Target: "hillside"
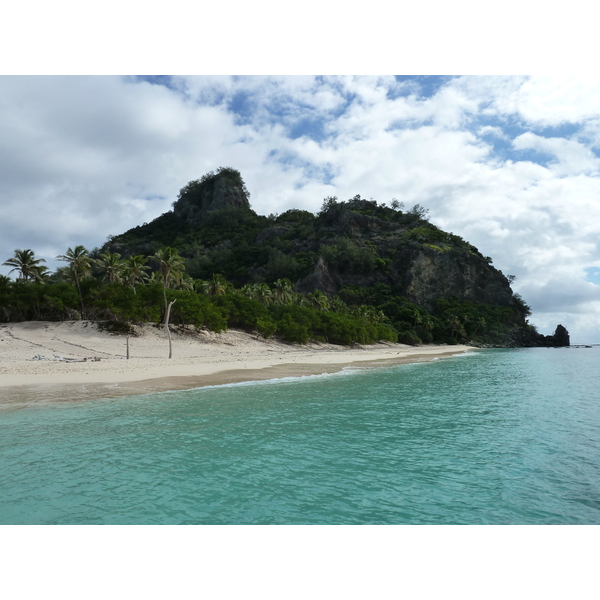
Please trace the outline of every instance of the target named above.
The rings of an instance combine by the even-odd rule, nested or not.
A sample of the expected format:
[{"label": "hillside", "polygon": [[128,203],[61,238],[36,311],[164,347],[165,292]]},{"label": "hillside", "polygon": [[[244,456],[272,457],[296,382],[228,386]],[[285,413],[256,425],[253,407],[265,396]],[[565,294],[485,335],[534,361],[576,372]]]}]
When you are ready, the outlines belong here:
[{"label": "hillside", "polygon": [[265,285],[272,289],[289,279],[294,293],[323,299],[333,311],[337,307],[371,307],[400,334],[400,340],[409,343],[444,341],[452,343],[467,340],[486,345],[515,346],[564,345],[565,336],[542,336],[526,321],[531,311],[523,300],[512,292],[508,278],[473,246],[459,236],[443,231],[428,221],[427,212],[418,205],[407,211],[397,201],[392,208],[357,196],[344,202],[332,197],[325,199],[318,215],[294,208],[280,215],[260,216],[252,210],[247,189],[239,172],[229,168],[222,168],[184,186],[171,210],[151,222],[111,238],[100,251],[118,253],[124,257],[136,255],[151,256],[164,247],[175,248],[185,260],[186,271],[194,280],[210,280],[220,276],[236,288],[249,292]]}]

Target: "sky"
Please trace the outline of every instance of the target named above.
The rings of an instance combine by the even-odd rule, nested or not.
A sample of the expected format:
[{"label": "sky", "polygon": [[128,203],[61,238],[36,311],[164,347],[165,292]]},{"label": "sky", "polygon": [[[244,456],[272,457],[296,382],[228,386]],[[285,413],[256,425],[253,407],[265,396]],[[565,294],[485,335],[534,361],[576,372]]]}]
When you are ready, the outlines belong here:
[{"label": "sky", "polygon": [[566,326],[574,343],[600,343],[600,78],[587,76],[331,76],[128,76],[124,75],[0,76],[0,257],[5,261],[18,249],[30,248],[53,269],[60,265],[53,258],[79,243],[90,249],[102,245],[109,235],[116,235],[169,211],[183,185],[222,165],[239,169],[248,187],[252,208],[260,214],[281,213],[293,207],[318,212],[326,195],[345,200],[357,195],[389,204],[394,197],[408,208],[418,203],[428,209],[431,222],[468,240],[506,274],[517,276],[512,288],[533,308],[531,320],[542,333],[552,333],[558,322]]}]

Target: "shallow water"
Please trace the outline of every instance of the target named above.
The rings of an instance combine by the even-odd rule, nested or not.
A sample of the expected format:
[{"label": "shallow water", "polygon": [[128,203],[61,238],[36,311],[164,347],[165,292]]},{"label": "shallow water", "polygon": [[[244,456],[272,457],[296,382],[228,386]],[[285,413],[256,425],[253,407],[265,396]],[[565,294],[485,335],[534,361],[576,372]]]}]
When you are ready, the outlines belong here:
[{"label": "shallow water", "polygon": [[600,412],[598,362],[600,349],[563,349],[488,350],[427,363],[372,369],[348,369],[341,373],[86,402],[73,402],[0,414],[0,524],[247,524],[600,524]]}]

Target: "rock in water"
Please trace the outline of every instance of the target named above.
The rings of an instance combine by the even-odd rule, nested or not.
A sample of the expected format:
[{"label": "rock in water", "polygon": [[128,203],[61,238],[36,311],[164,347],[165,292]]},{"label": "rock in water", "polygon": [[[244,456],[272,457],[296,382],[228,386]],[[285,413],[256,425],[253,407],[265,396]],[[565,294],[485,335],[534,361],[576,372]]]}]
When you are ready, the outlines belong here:
[{"label": "rock in water", "polygon": [[557,327],[553,336],[554,340],[554,345],[558,347],[570,346],[570,337],[568,332],[566,328],[560,324]]}]

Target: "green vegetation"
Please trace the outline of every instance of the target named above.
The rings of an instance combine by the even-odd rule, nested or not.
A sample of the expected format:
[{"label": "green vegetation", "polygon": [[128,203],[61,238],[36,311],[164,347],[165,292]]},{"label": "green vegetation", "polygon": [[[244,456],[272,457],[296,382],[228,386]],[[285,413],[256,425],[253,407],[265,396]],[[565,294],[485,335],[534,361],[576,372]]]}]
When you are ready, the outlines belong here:
[{"label": "green vegetation", "polygon": [[[153,258],[159,268],[146,284],[140,275],[135,288],[125,276],[116,277],[113,268],[118,256],[104,256],[96,263],[95,273],[91,273],[91,261],[82,260],[90,254],[80,246],[64,255],[69,257],[74,283],[51,283],[43,285],[36,281],[13,281],[6,277],[0,278],[0,303],[3,321],[44,320],[56,321],[82,318],[81,305],[86,307],[86,318],[102,322],[106,330],[116,333],[129,333],[131,323],[164,321],[166,308],[172,305],[171,322],[176,326],[192,325],[218,332],[234,327],[246,330],[267,338],[275,335],[290,343],[306,343],[311,340],[320,340],[338,344],[373,343],[381,340],[398,341],[394,330],[385,323],[373,323],[370,318],[350,313],[343,315],[336,312],[324,294],[306,296],[294,294],[290,280],[278,280],[272,287],[261,283],[235,290],[219,273],[207,281],[195,281],[192,289],[186,289],[182,259],[175,250],[168,248],[158,251]],[[144,261],[137,255],[135,263],[139,265]]]},{"label": "green vegetation", "polygon": [[440,230],[428,220],[428,211],[418,204],[404,212],[404,204],[393,198],[389,206],[357,195],[345,202],[333,197],[326,197],[317,215],[295,208],[278,215],[260,216],[250,208],[246,186],[238,170],[223,167],[183,186],[170,212],[118,236],[110,236],[103,247],[89,251],[79,245],[56,258],[68,264],[50,275],[31,250],[18,250],[4,264],[17,274],[16,281],[0,276],[0,317],[1,321],[91,319],[108,322],[113,331],[126,331],[130,323],[171,321],[174,326],[192,325],[218,331],[233,327],[299,344],[314,340],[339,344],[370,343],[381,340],[410,344],[471,342],[501,346],[521,334],[521,344],[536,334],[525,320],[532,310],[510,288],[511,281],[491,265],[491,259],[457,235]]},{"label": "green vegetation", "polygon": [[381,340],[411,344],[438,342],[451,344],[473,340],[491,343],[500,343],[508,329],[520,320],[512,308],[473,303],[465,300],[438,300],[433,312],[394,294],[391,286],[379,283],[369,287],[347,286],[338,295],[330,297],[319,291],[308,294],[296,294],[289,279],[281,279],[272,284],[247,284],[237,290],[220,274],[215,274],[208,280],[195,280],[190,284],[185,275],[182,259],[173,248],[163,248],[152,257],[158,268],[150,279],[145,272],[147,258],[136,255],[115,269],[119,256],[105,254],[93,264],[85,247],[67,250],[73,281],[42,284],[38,279],[23,278],[13,281],[6,277],[0,278],[0,317],[3,321],[92,319],[108,323],[107,329],[114,332],[127,332],[131,323],[164,322],[167,306],[172,305],[171,321],[175,326],[192,325],[218,332],[234,327],[249,331],[266,338],[276,336],[287,342],[304,344],[311,340],[348,345],[355,343],[368,344]]}]

